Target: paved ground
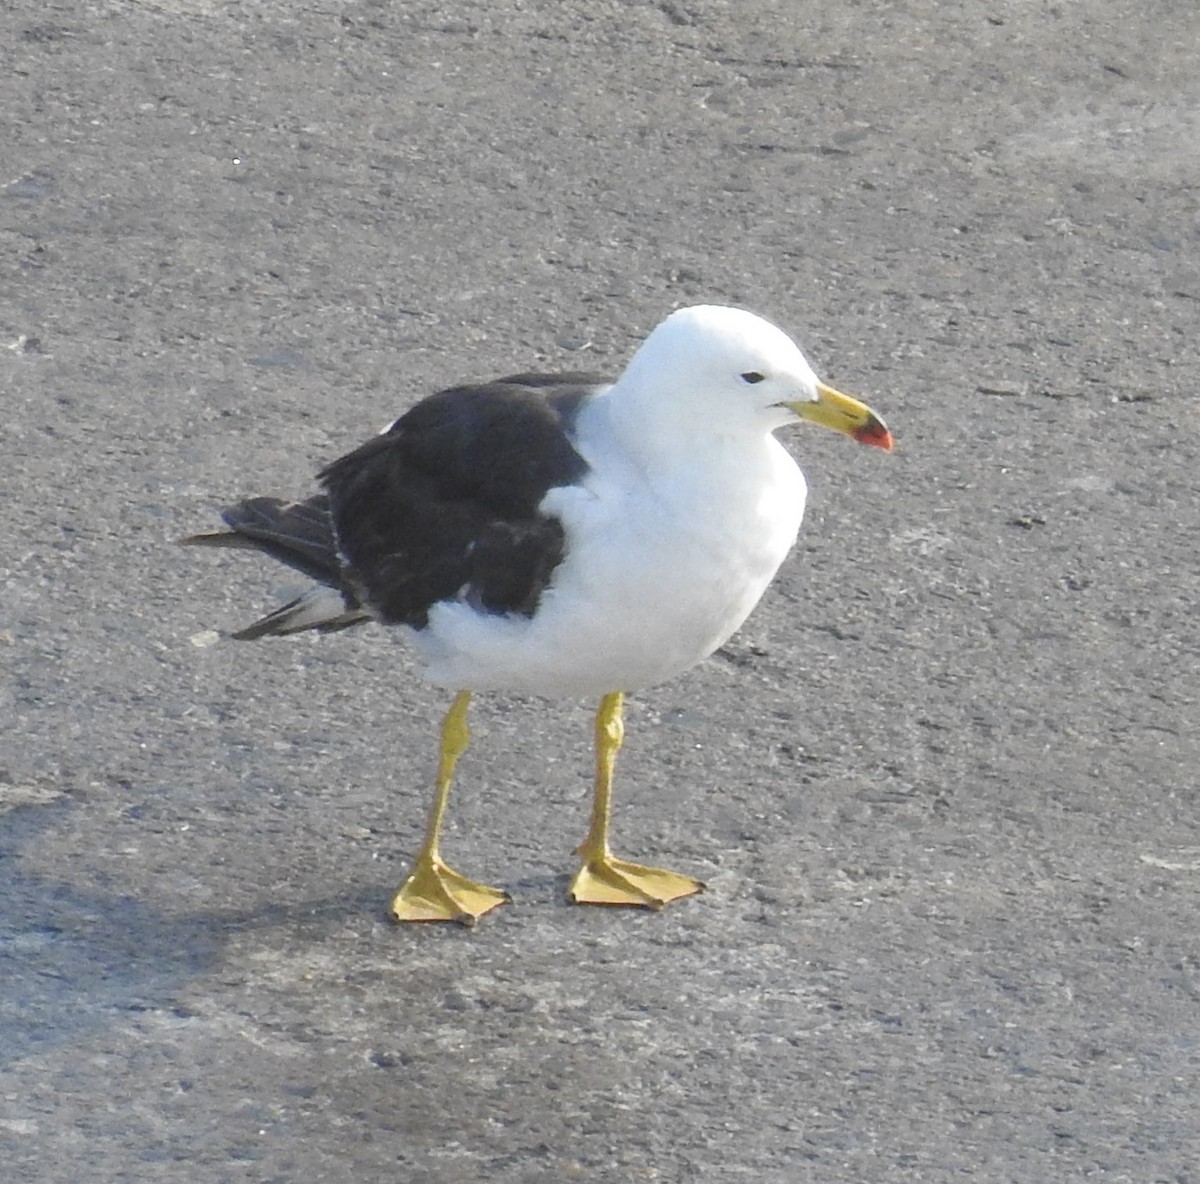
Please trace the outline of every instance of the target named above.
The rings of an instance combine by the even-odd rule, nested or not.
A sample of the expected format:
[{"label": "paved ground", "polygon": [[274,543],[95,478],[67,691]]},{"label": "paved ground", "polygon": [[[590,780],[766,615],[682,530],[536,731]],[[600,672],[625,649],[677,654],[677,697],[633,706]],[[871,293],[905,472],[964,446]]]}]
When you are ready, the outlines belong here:
[{"label": "paved ground", "polygon": [[[0,303],[3,520],[0,995],[0,1154],[5,1182],[616,1182],[1171,1181],[1200,1180],[1200,841],[1196,808],[1200,314],[1200,16],[1191,0],[767,3],[496,0],[493,4],[11,0],[0,45]],[[791,434],[814,491],[803,543],[743,635],[707,666],[634,702],[617,822],[623,850],[706,875],[713,891],[656,916],[567,908],[561,894],[586,814],[588,706],[494,699],[480,705],[449,844],[458,864],[510,887],[519,903],[474,931],[393,928],[381,911],[420,833],[443,697],[415,680],[401,645],[383,632],[255,646],[204,643],[287,593],[287,577],[251,560],[172,547],[240,492],[303,492],[314,470],[446,378],[480,377],[530,364],[618,368],[640,336],[675,305],[700,300],[744,303],[796,331],[826,378],[876,404],[898,433],[892,457],[811,430]]]}]

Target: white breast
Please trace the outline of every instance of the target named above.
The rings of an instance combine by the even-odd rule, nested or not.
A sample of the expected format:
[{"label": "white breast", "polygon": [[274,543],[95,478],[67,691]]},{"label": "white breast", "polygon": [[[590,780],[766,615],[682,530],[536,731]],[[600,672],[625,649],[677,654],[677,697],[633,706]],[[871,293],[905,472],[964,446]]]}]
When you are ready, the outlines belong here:
[{"label": "white breast", "polygon": [[432,609],[428,628],[415,637],[432,682],[451,688],[594,696],[617,690],[633,690],[672,678],[714,652],[750,614],[794,542],[804,513],[805,482],[797,466],[773,436],[761,435],[732,450],[726,445],[711,458],[696,457],[669,475],[637,473],[618,455],[589,456],[594,468],[582,485],[551,490],[541,508],[564,522],[568,551],[532,618],[480,614],[464,603],[443,602]]}]

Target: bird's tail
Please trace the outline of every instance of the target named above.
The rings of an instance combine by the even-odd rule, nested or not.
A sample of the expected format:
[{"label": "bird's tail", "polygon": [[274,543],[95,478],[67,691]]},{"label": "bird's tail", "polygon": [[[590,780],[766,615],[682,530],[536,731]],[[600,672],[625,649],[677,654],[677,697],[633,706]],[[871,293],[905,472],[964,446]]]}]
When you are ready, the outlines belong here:
[{"label": "bird's tail", "polygon": [[246,627],[231,634],[235,640],[254,640],[267,636],[282,636],[308,630],[334,632],[371,620],[370,614],[361,608],[348,604],[343,594],[334,589],[318,586]]},{"label": "bird's tail", "polygon": [[222,516],[230,530],[193,535],[180,540],[183,545],[243,548],[261,551],[323,584],[230,636],[239,640],[253,640],[264,636],[281,635],[313,629],[325,632],[341,630],[372,619],[343,581],[327,497],[321,494],[300,503],[265,497],[250,498],[224,511]]}]

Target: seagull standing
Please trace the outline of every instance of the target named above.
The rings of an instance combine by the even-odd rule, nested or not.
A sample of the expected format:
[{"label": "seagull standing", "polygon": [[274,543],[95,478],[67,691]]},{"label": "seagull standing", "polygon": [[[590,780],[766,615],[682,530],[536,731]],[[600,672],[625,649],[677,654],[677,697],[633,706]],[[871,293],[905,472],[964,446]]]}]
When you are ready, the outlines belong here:
[{"label": "seagull standing", "polygon": [[467,713],[473,691],[496,691],[599,698],[595,727],[595,784],[590,826],[569,894],[578,903],[658,907],[704,889],[697,878],[616,858],[610,850],[611,791],[626,693],[672,679],[713,653],[738,629],[759,600],[798,536],[806,499],[805,477],[773,433],[798,420],[808,420],[888,451],[893,446],[890,431],[870,408],[820,382],[797,346],[780,329],[745,309],[698,305],[674,312],[651,333],[615,382],[594,374],[524,374],[440,391],[416,404],[380,434],[319,473],[320,492],[300,503],[252,497],[223,512],[228,531],[191,536],[186,543],[255,548],[315,578],[317,587],[232,636],[245,640],[309,630],[334,631],[373,620],[402,628],[416,647],[429,681],[456,693],[443,722],[436,789],[423,844],[390,909],[397,921],[474,921],[510,897],[450,869],[440,854],[440,836],[455,767],[469,740]]}]

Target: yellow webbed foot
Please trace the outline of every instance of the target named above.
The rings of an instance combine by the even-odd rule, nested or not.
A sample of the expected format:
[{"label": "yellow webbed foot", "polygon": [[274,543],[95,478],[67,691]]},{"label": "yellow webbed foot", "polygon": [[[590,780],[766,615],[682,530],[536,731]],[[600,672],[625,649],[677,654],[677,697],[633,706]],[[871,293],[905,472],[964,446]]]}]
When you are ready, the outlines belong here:
[{"label": "yellow webbed foot", "polygon": [[574,903],[643,907],[658,910],[674,900],[705,891],[705,885],[700,880],[663,869],[637,864],[606,854],[586,857],[570,886],[569,895]]},{"label": "yellow webbed foot", "polygon": [[480,917],[500,905],[510,902],[511,897],[504,891],[474,882],[449,868],[441,858],[419,858],[413,871],[391,901],[391,913],[398,922],[433,921],[455,921],[470,928]]}]

